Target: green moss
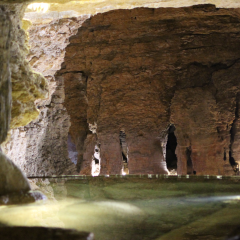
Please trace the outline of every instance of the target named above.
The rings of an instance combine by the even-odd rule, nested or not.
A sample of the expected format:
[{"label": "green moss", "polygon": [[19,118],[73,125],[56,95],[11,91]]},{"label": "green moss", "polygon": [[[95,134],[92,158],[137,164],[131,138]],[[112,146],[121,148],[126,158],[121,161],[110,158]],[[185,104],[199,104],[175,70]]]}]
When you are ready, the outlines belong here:
[{"label": "green moss", "polygon": [[28,28],[33,24],[29,21],[24,19],[22,21],[22,30],[23,28],[26,32],[28,29]]}]

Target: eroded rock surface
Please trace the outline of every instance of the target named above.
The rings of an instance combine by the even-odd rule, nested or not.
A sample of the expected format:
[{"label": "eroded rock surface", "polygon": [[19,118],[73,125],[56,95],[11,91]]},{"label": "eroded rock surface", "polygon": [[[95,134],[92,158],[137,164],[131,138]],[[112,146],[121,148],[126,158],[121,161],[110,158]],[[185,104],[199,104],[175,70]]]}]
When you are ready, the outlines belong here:
[{"label": "eroded rock surface", "polygon": [[21,27],[21,20],[23,16],[26,4],[11,4],[4,6],[10,17],[12,25],[10,35],[11,35],[10,50],[10,64],[12,87],[12,108],[11,112],[12,116],[11,121],[11,128],[15,128],[20,126],[24,126],[36,118],[39,114],[34,103],[34,100],[47,97],[48,91],[48,86],[46,81],[43,76],[39,73],[34,72],[26,59],[28,53],[27,42],[27,37],[24,30]]},{"label": "eroded rock surface", "polygon": [[[11,140],[5,145],[4,149],[7,154],[24,172],[28,176],[39,176],[69,174],[76,174],[76,167],[69,157],[67,142],[70,137],[68,135],[70,124],[70,119],[63,104],[65,96],[64,93],[64,82],[60,79],[55,79],[54,73],[61,68],[65,53],[65,49],[69,41],[68,40],[70,36],[76,34],[77,30],[88,16],[69,19],[60,19],[53,21],[48,24],[33,24],[29,29],[29,40],[30,50],[27,59],[34,70],[43,74],[48,81],[50,90],[48,99],[39,101],[39,99],[36,103],[40,112],[39,117],[26,126],[11,130]],[[75,158],[77,154],[76,149],[74,154],[74,148],[70,157]]]},{"label": "eroded rock surface", "polygon": [[[238,77],[240,53],[238,49],[240,18],[239,9],[218,9],[211,5],[202,5],[185,8],[116,10],[94,16],[81,26],[83,19],[62,19],[46,24],[34,25],[30,30],[30,41],[32,49],[28,59],[35,70],[42,72],[49,82],[51,93],[48,100],[36,102],[41,112],[40,118],[24,128],[16,130],[12,136],[13,141],[6,148],[28,175],[75,174],[75,168],[70,159],[77,164],[77,169],[82,174],[92,174],[92,163],[99,164],[100,174],[120,174],[125,166],[129,173],[167,173],[166,164],[166,150],[167,138],[170,127],[174,126],[177,142],[178,174],[234,174],[232,167],[237,168],[239,151],[238,147],[239,131],[239,81]],[[27,149],[22,152],[21,158],[17,157],[15,149]],[[124,146],[122,146],[122,133],[124,133]],[[68,38],[73,35],[67,48]],[[62,64],[65,52],[66,47],[65,63]],[[97,148],[99,159],[95,158]]]},{"label": "eroded rock surface", "polygon": [[[176,127],[178,167],[178,174],[233,174],[229,161],[234,156],[234,166],[238,159],[237,150],[234,154],[238,133],[235,133],[234,143],[230,131],[234,122],[237,127],[238,120],[236,110],[239,88],[239,61],[240,57],[239,40],[240,15],[238,9],[218,9],[213,5],[201,5],[186,8],[152,9],[141,8],[130,10],[118,10],[96,15],[87,20],[79,30],[77,35],[72,37],[66,51],[65,61],[62,69],[58,74],[60,79],[64,79],[66,87],[66,107],[71,118],[81,120],[72,122],[71,129],[83,129],[87,122],[91,131],[91,126],[96,126],[95,132],[89,133],[85,144],[80,173],[90,174],[90,158],[95,144],[100,144],[102,174],[116,174],[121,172],[122,164],[122,153],[119,137],[120,131],[124,130],[128,149],[128,161],[129,173],[166,173],[164,157],[167,130],[172,123]],[[82,133],[76,131],[73,140],[77,147],[78,139],[84,138]],[[85,117],[83,113],[84,107],[87,120],[83,121]],[[81,147],[79,153],[83,152]]]},{"label": "eroded rock surface", "polygon": [[[1,6],[0,9],[0,54],[1,58],[0,69],[1,74],[0,79],[0,144],[6,139],[7,133],[9,129],[11,117],[11,104],[12,98],[11,77],[11,73],[12,45],[14,41],[13,32],[16,27],[17,29],[16,22],[12,19],[14,6],[8,8],[7,6]],[[31,189],[26,179],[22,173],[2,152],[0,147],[0,166],[1,164],[0,173],[0,195],[17,192],[26,192]],[[17,6],[21,10],[24,6],[22,5]],[[15,16],[16,19],[21,16]],[[20,82],[25,80],[19,79]]]},{"label": "eroded rock surface", "polygon": [[30,188],[29,184],[27,180],[23,175],[23,174],[19,168],[8,158],[2,153],[0,151],[0,161],[1,165],[0,174],[0,195],[4,195],[15,192],[17,193],[20,192],[26,192],[30,190]]}]

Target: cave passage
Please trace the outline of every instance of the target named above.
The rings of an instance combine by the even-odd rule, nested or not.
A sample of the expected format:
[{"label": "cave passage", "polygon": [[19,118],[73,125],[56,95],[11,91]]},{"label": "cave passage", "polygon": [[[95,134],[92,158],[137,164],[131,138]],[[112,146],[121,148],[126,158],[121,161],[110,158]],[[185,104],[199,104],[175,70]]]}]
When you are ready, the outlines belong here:
[{"label": "cave passage", "polygon": [[124,130],[121,130],[119,136],[121,149],[122,151],[122,175],[124,175],[129,174],[128,163],[128,149],[126,141],[126,135]]},{"label": "cave passage", "polygon": [[175,152],[177,145],[177,139],[174,133],[175,129],[176,128],[172,125],[171,125],[168,131],[168,140],[166,146],[166,158],[167,168],[170,172],[172,171],[176,172],[177,170],[177,157],[175,153]]}]

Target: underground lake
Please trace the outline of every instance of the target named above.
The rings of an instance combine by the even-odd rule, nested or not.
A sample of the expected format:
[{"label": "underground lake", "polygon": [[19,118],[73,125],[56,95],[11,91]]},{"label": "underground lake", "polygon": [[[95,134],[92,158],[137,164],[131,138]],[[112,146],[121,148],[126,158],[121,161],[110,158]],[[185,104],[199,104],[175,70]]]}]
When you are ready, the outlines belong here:
[{"label": "underground lake", "polygon": [[28,204],[0,206],[0,222],[12,226],[38,226],[67,228],[94,233],[95,240],[138,240],[143,239],[148,240],[213,239],[228,239],[239,234],[240,216],[240,180],[239,176],[226,177],[222,176],[194,176],[184,175],[180,176],[158,175],[148,174],[150,175],[130,175],[124,176],[116,175],[92,177],[88,176],[71,176],[36,178],[30,178],[32,189],[43,192],[47,199]]}]

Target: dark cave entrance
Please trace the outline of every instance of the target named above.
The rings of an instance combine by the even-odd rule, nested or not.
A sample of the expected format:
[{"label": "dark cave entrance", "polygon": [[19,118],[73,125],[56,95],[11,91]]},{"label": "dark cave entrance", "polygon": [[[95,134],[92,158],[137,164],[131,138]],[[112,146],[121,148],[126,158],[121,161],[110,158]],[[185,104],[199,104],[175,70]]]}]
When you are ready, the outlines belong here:
[{"label": "dark cave entrance", "polygon": [[122,151],[122,174],[124,175],[129,174],[128,163],[128,149],[126,141],[126,135],[124,130],[121,130],[119,136],[121,149]]},{"label": "dark cave entrance", "polygon": [[167,168],[170,172],[174,171],[175,173],[177,170],[177,154],[176,156],[175,152],[177,145],[177,139],[174,133],[175,129],[176,129],[174,125],[171,125],[168,130],[168,138],[166,146],[166,158]]}]

